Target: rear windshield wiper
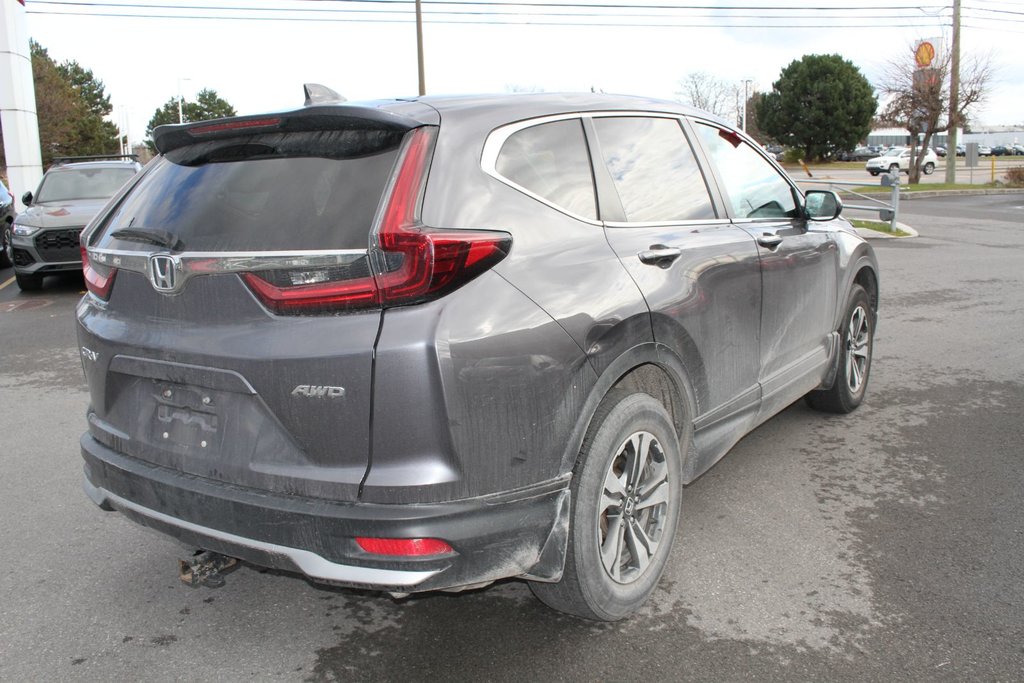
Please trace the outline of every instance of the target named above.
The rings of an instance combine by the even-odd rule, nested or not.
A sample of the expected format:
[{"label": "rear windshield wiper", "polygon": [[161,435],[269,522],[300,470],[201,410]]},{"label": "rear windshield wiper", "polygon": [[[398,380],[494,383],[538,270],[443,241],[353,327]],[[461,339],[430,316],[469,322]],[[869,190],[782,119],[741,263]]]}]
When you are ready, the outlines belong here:
[{"label": "rear windshield wiper", "polygon": [[110,237],[125,241],[132,241],[141,242],[164,247],[171,250],[180,250],[181,243],[179,239],[170,232],[158,229],[148,229],[127,227],[113,231]]}]

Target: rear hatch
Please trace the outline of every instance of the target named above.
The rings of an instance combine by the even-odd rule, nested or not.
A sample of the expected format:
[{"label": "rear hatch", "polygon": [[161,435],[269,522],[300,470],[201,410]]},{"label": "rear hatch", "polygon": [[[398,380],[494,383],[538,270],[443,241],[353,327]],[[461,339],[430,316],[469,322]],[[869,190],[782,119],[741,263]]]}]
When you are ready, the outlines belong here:
[{"label": "rear hatch", "polygon": [[354,501],[368,466],[373,350],[382,315],[371,269],[369,248],[375,220],[410,131],[420,123],[373,109],[328,107],[288,115],[244,118],[158,130],[155,141],[163,154],[145,169],[131,188],[89,227],[83,239],[88,294],[79,307],[79,334],[91,398],[89,429],[93,437],[124,455],[200,477],[270,491]]}]

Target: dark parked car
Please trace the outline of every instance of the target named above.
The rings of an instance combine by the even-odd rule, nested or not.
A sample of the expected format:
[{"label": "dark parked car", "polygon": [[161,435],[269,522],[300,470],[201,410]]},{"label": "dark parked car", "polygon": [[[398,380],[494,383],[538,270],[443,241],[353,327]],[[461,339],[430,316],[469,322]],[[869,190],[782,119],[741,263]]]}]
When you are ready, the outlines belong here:
[{"label": "dark parked car", "polygon": [[9,251],[19,288],[23,290],[39,290],[42,286],[44,276],[81,270],[79,236],[86,224],[117,190],[142,168],[135,160],[95,160],[69,163],[58,162],[45,173],[36,192],[26,192],[21,199],[28,208],[14,220]]},{"label": "dark parked car", "polygon": [[77,309],[78,338],[91,398],[82,444],[86,491],[94,502],[197,547],[326,582],[400,593],[479,586],[504,577],[526,578],[539,598],[556,609],[593,619],[616,620],[636,611],[656,586],[674,543],[683,487],[706,471],[745,434],[801,397],[825,412],[852,412],[866,395],[878,298],[878,267],[871,247],[843,220],[838,196],[824,189],[802,193],[757,144],[718,118],[673,103],[602,95],[529,95],[414,99],[341,104],[324,93],[297,111],[160,127],[153,136],[160,155],[107,205],[85,232],[87,293]]},{"label": "dark parked car", "polygon": [[1013,154],[1013,149],[1004,145],[996,145],[991,148],[991,156],[1005,156]]},{"label": "dark parked car", "polygon": [[934,149],[935,154],[940,158],[945,158],[947,155],[947,149],[943,146],[935,146]]},{"label": "dark parked car", "polygon": [[868,147],[861,147],[857,147],[855,150],[842,152],[838,154],[838,160],[843,161],[864,161],[879,156]]},{"label": "dark parked car", "polygon": [[0,265],[11,264],[9,246],[11,238],[11,227],[16,214],[14,199],[13,195],[4,184],[0,181]]}]

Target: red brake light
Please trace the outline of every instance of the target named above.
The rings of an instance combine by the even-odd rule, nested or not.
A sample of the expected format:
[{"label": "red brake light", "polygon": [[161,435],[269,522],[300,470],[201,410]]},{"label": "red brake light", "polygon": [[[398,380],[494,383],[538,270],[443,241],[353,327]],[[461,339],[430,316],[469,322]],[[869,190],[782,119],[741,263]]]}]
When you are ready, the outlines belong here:
[{"label": "red brake light", "polygon": [[82,257],[82,261],[83,273],[87,288],[92,294],[105,301],[109,299],[110,294],[117,270],[113,268],[102,267],[102,273],[100,268],[93,266],[89,259],[87,248],[81,244],[80,249]]},{"label": "red brake light", "polygon": [[464,284],[501,261],[509,252],[512,237],[506,232],[478,230],[444,230],[424,226],[418,222],[419,201],[423,190],[433,138],[433,129],[424,127],[411,131],[403,149],[397,171],[389,190],[369,254],[372,273],[370,277],[279,287],[257,273],[245,273],[243,279],[266,306],[278,314],[300,314],[329,310],[383,307],[421,303],[438,297]]},{"label": "red brake light", "polygon": [[446,542],[440,539],[424,538],[401,539],[391,538],[378,538],[356,537],[356,542],[364,551],[375,554],[393,556],[425,556],[449,554],[453,552],[453,548]]},{"label": "red brake light", "polygon": [[255,128],[276,127],[281,124],[281,118],[262,118],[264,119],[233,120],[222,123],[211,124],[189,128],[186,130],[192,135],[203,135],[232,130],[242,130]]}]

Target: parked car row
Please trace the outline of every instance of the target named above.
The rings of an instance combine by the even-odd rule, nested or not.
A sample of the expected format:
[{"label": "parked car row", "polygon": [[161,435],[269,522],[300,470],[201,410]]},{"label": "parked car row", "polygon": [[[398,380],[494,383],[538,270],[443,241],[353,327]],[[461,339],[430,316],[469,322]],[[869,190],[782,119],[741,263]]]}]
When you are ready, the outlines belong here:
[{"label": "parked car row", "polygon": [[17,284],[22,291],[40,290],[46,275],[77,271],[82,269],[79,235],[89,221],[125,183],[142,168],[133,158],[91,157],[89,161],[58,160],[44,175],[35,192],[27,191],[21,197],[27,209],[3,227],[4,254],[13,266]]}]

